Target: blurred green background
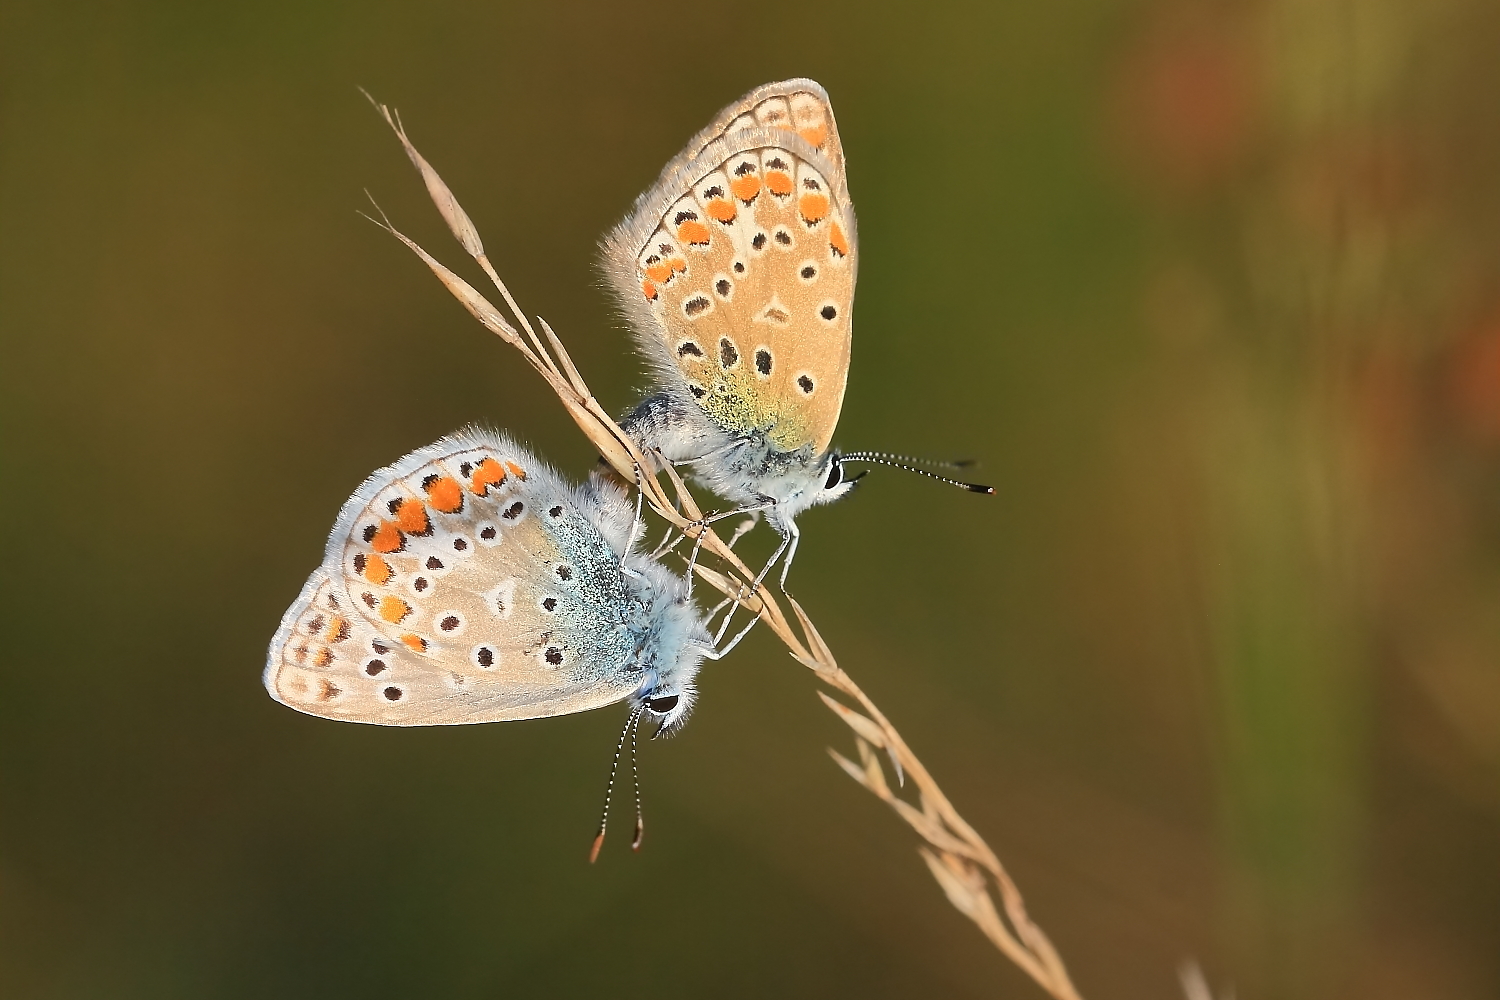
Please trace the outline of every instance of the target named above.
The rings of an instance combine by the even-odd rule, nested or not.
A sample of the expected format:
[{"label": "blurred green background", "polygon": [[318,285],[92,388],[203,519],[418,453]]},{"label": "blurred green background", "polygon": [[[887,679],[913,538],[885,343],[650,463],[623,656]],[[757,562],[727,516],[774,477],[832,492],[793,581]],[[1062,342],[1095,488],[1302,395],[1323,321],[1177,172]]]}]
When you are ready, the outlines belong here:
[{"label": "blurred green background", "polygon": [[6,648],[0,727],[0,987],[4,997],[1041,996],[945,900],[914,853],[914,837],[825,757],[848,736],[813,696],[813,679],[764,633],[703,674],[701,706],[681,738],[643,748],[646,849],[632,857],[618,828],[597,867],[584,863],[622,710],[535,723],[399,732],[313,720],[272,703],[259,686],[265,647],[345,498],[369,471],[471,420],[505,426],[578,477],[593,455],[521,358],[472,323],[409,252],[358,216],[368,187],[396,222],[454,266],[463,264],[395,141],[354,88],[391,103],[463,201],[522,305],[552,321],[605,405],[623,410],[641,379],[593,270],[595,240],[715,110],[760,82],[808,74],[829,88],[846,145],[863,250],[852,374],[840,444],[982,458],[994,500],[878,469],[850,500],[809,514],[792,586],[839,655],[1008,865],[1087,997],[1171,997],[1185,956],[1243,997],[1493,997],[1500,993],[1500,42],[1500,9],[1482,0],[1252,0],[909,5],[231,4],[9,0],[0,7],[0,233]]}]

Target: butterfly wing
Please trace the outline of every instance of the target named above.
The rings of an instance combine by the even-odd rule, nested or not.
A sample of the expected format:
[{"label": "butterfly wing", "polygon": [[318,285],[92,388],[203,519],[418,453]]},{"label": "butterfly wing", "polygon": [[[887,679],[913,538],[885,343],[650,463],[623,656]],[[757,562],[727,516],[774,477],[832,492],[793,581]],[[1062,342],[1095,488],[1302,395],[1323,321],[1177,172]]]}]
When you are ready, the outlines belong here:
[{"label": "butterfly wing", "polygon": [[664,169],[656,185],[638,200],[645,203],[654,191],[665,188],[689,189],[697,178],[682,176],[685,165],[698,159],[706,147],[732,133],[753,128],[776,128],[794,132],[821,154],[830,167],[829,180],[838,186],[841,202],[848,203],[842,145],[828,95],[820,85],[810,79],[794,79],[762,85],[721,110],[709,125],[699,132]]},{"label": "butterfly wing", "polygon": [[329,541],[323,565],[313,573],[272,641],[264,681],[273,698],[297,710],[326,718],[387,725],[443,725],[534,718],[582,711],[625,699],[641,682],[630,669],[634,641],[622,621],[627,600],[616,549],[580,507],[577,494],[555,474],[501,435],[469,431],[424,448],[372,476],[345,505]]},{"label": "butterfly wing", "polygon": [[729,108],[687,147],[606,241],[606,268],[665,389],[701,409],[730,436],[764,431],[779,450],[789,452],[807,446],[820,455],[829,445],[841,408],[850,357],[852,308],[857,261],[854,215],[843,171],[843,154],[825,94],[808,80],[763,87]]}]

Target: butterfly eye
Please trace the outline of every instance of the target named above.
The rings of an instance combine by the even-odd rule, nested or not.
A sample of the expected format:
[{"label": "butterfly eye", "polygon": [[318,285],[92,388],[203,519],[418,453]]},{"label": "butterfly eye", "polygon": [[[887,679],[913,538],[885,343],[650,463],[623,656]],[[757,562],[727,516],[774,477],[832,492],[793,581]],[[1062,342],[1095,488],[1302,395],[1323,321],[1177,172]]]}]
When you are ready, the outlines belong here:
[{"label": "butterfly eye", "polygon": [[645,699],[645,705],[652,712],[663,715],[670,713],[677,705],[680,698],[675,695]]},{"label": "butterfly eye", "polygon": [[835,458],[831,463],[829,474],[824,488],[831,490],[838,486],[842,483],[842,473],[841,462]]}]

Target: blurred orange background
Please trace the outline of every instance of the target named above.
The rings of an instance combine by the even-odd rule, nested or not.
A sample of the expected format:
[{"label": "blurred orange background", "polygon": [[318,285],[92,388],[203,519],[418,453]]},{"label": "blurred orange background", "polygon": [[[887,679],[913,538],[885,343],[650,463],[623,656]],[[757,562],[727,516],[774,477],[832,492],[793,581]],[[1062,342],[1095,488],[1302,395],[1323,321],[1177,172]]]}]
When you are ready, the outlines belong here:
[{"label": "blurred orange background", "polygon": [[757,83],[804,74],[828,87],[846,146],[862,250],[853,366],[839,444],[981,459],[992,500],[877,468],[851,499],[808,515],[792,587],[835,650],[1010,868],[1086,997],[1179,996],[1175,968],[1187,956],[1243,998],[1500,996],[1500,63],[1500,8],[1475,0],[1251,0],[1043,5],[830,3],[778,10],[737,5],[55,2],[0,5],[0,310],[8,641],[0,708],[0,992],[8,997],[1041,996],[942,898],[903,827],[826,758],[848,735],[815,699],[813,678],[764,633],[703,673],[701,705],[682,736],[642,750],[648,836],[639,857],[612,839],[596,867],[584,863],[622,710],[532,723],[404,732],[307,719],[271,702],[259,685],[266,643],[313,565],[340,504],[368,472],[472,420],[505,427],[580,479],[594,457],[537,377],[462,312],[411,254],[359,216],[369,189],[397,224],[455,267],[465,263],[358,84],[401,110],[414,140],[457,192],[522,306],[550,320],[604,404],[623,411],[643,381],[594,270],[596,240],[712,113]]}]

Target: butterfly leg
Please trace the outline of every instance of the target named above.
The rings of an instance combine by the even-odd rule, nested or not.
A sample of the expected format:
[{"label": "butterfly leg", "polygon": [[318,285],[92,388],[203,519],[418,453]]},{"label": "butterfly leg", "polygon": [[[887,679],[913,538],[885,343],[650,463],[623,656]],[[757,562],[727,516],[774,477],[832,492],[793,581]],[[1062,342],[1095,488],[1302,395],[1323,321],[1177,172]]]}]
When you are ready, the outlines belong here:
[{"label": "butterfly leg", "polygon": [[712,660],[719,660],[729,653],[761,619],[761,614],[757,613],[755,617],[743,628],[724,646],[711,648],[705,652],[705,658]]},{"label": "butterfly leg", "polygon": [[636,500],[635,511],[628,543],[620,560],[620,569],[621,575],[635,579],[643,579],[642,574],[638,571],[629,568],[626,563],[629,555],[637,538],[644,532],[643,509],[644,492],[642,488],[642,471],[639,463],[634,463],[634,471],[636,491]]},{"label": "butterfly leg", "polygon": [[[788,550],[794,536],[795,526],[790,524],[782,533],[780,543],[770,558],[759,572],[752,584],[752,589],[758,588],[763,582],[771,570]],[[785,573],[782,578],[784,590]]]},{"label": "butterfly leg", "polygon": [[[779,546],[748,588],[752,592],[759,588],[767,575],[791,544],[795,550],[793,540],[794,534],[790,532],[783,535]],[[719,629],[715,640],[716,644],[727,629],[730,621],[740,606],[738,594],[733,605]],[[755,619],[743,630],[736,637],[724,651],[726,652],[762,617],[758,613]],[[758,508],[754,508],[755,512],[775,505],[773,501]],[[785,573],[783,574],[782,589],[784,594]],[[795,533],[795,524],[791,529]]]},{"label": "butterfly leg", "polygon": [[[762,504],[737,508],[727,511],[711,511],[699,519],[689,523],[689,530],[696,528],[695,542],[688,565],[689,585],[689,598],[691,594],[693,569],[707,529],[710,525],[724,519],[746,513],[758,514],[759,511],[775,505],[775,501],[768,501]],[[738,531],[735,537],[740,536]],[[685,531],[683,537],[687,537]],[[676,545],[675,540],[672,547]]]},{"label": "butterfly leg", "polygon": [[753,529],[760,519],[760,515],[759,511],[755,511],[745,521],[738,525],[726,544],[728,548],[732,549],[739,539]]},{"label": "butterfly leg", "polygon": [[[705,536],[709,526],[718,521],[743,513],[743,509],[736,509],[725,512],[711,511],[699,519],[689,523],[689,530],[696,529],[694,536],[695,542],[688,563],[688,596],[691,597],[693,571]],[[687,532],[683,532],[682,537],[687,537]],[[676,545],[674,541],[672,548]]]},{"label": "butterfly leg", "polygon": [[715,647],[721,642],[746,592],[742,584],[734,596],[725,598],[706,616],[705,621],[709,621],[728,605],[732,603],[734,607],[726,614],[715,634],[713,642]]},{"label": "butterfly leg", "polygon": [[[669,553],[687,536],[674,526],[669,525],[661,541],[650,554],[651,559],[656,560]],[[672,463],[663,455],[659,449],[653,449],[656,459],[662,463],[675,465],[680,463]],[[674,510],[681,514],[681,507],[680,498],[673,498],[672,503]]]},{"label": "butterfly leg", "polygon": [[[691,600],[695,576],[694,569],[708,526],[717,521],[743,513],[744,507],[725,512],[710,512],[700,519],[691,523],[690,527],[696,527],[695,543],[688,561],[686,599]],[[706,620],[710,620],[727,604],[733,603],[718,630],[714,640],[715,646],[721,640],[740,605],[742,597],[746,592],[742,583],[736,594],[720,602],[707,616]],[[752,511],[756,512],[763,508],[755,507]],[[685,531],[681,537],[686,537]],[[758,614],[755,620],[760,620]],[[744,631],[748,631],[748,625]]]},{"label": "butterfly leg", "polygon": [[[710,620],[716,616],[728,606],[736,601],[738,597],[726,597],[712,608],[705,617],[706,620]],[[743,593],[743,585],[738,593]]]},{"label": "butterfly leg", "polygon": [[695,523],[698,529],[693,546],[688,560],[686,578],[687,582],[686,595],[687,601],[692,599],[695,577],[695,567],[707,529],[709,521],[706,517],[705,519]]},{"label": "butterfly leg", "polygon": [[800,540],[800,531],[796,526],[794,522],[788,521],[788,526],[790,542],[789,547],[782,565],[782,569],[780,577],[780,589],[782,593],[786,593],[785,585],[789,571],[796,554]]},{"label": "butterfly leg", "polygon": [[674,526],[669,526],[662,540],[650,554],[652,560],[658,559],[675,549],[682,539],[686,536]]}]

